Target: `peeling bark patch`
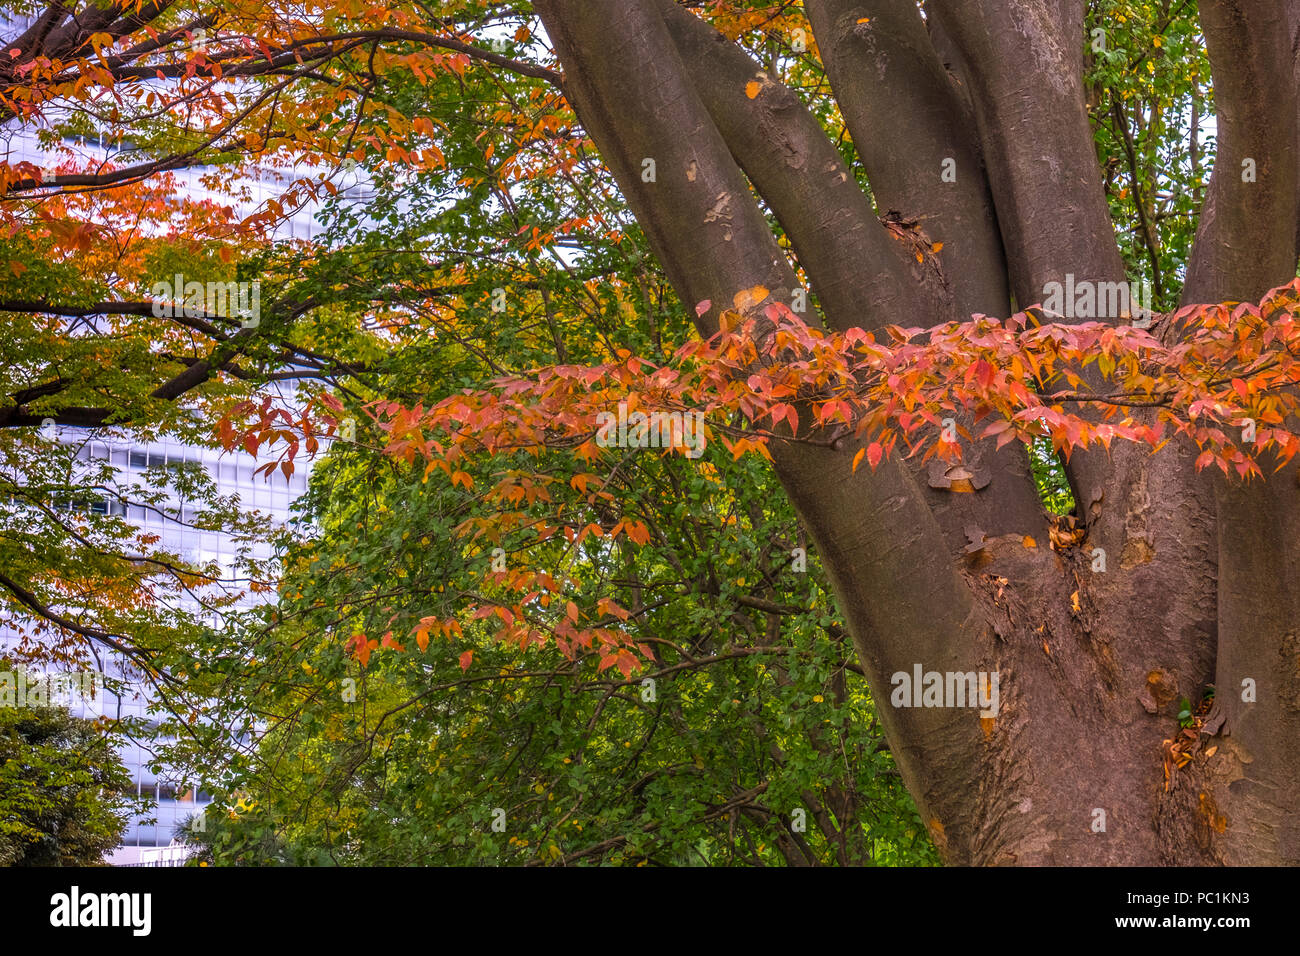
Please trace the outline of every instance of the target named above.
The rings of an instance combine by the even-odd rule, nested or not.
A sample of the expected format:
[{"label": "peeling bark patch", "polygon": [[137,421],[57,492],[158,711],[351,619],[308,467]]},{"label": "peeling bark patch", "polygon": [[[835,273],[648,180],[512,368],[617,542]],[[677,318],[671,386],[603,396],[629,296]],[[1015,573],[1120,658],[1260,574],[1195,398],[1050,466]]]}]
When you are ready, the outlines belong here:
[{"label": "peeling bark patch", "polygon": [[1126,541],[1121,558],[1121,569],[1128,570],[1139,565],[1148,563],[1153,559],[1155,552],[1145,538],[1131,538]]},{"label": "peeling bark patch", "polygon": [[1156,668],[1148,673],[1146,683],[1146,689],[1158,707],[1162,707],[1176,699],[1178,695],[1177,687],[1173,679],[1164,671]]},{"label": "peeling bark patch", "polygon": [[1150,497],[1147,488],[1147,478],[1146,469],[1141,469],[1129,492],[1124,524],[1125,534],[1125,541],[1121,557],[1121,569],[1128,570],[1136,566],[1150,562],[1155,555],[1146,526],[1146,518],[1150,505]]},{"label": "peeling bark patch", "polygon": [[1199,797],[1199,803],[1201,812],[1210,828],[1219,834],[1225,832],[1228,822],[1227,817],[1221,814],[1212,795],[1207,792],[1200,792]]},{"label": "peeling bark patch", "polygon": [[942,853],[946,854],[948,846],[944,826],[937,818],[930,820],[928,825],[936,848]]},{"label": "peeling bark patch", "polygon": [[725,219],[730,220],[730,215],[728,211],[731,201],[731,197],[729,193],[723,192],[715,199],[715,203],[706,213],[704,220],[705,224]]}]

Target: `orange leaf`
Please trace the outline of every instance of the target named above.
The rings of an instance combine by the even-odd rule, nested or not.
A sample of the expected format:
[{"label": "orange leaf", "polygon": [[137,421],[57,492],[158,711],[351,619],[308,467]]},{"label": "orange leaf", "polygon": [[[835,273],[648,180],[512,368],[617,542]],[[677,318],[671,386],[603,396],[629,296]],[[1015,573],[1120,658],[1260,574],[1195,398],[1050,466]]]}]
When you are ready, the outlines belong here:
[{"label": "orange leaf", "polygon": [[769,290],[761,285],[756,285],[750,288],[737,292],[733,298],[733,305],[736,310],[742,311],[763,301],[769,294]]},{"label": "orange leaf", "polygon": [[368,641],[364,634],[358,632],[347,642],[347,647],[352,650],[353,656],[360,661],[362,668],[367,667],[371,651],[373,646],[377,646],[376,642]]}]

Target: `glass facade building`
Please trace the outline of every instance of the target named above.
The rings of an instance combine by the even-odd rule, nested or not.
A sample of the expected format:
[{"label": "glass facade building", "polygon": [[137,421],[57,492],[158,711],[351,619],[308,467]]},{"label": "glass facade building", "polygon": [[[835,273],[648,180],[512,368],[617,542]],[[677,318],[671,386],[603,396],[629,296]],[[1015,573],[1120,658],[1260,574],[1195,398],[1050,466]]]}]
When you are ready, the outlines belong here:
[{"label": "glass facade building", "polygon": [[[242,507],[258,511],[271,525],[287,522],[293,500],[304,491],[311,463],[303,460],[288,479],[277,469],[268,477],[252,474],[261,462],[242,451],[225,453],[166,441],[144,444],[113,440],[99,430],[61,428],[58,437],[61,442],[75,446],[78,459],[111,461],[122,484],[141,483],[144,469],[180,463],[197,463],[214,478],[222,495],[238,495]],[[147,741],[131,740],[118,750],[138,792],[152,803],[152,810],[131,820],[121,845],[108,859],[116,865],[177,865],[179,854],[152,852],[170,844],[188,817],[203,810],[210,799],[198,783],[182,780],[164,769],[156,772],[149,767],[157,757]],[[232,575],[238,546],[230,534],[194,529],[187,521],[193,517],[184,502],[173,498],[149,508],[109,500],[90,503],[93,510],[113,513],[158,537],[156,549],[180,554],[186,561],[203,564],[216,562],[225,578]],[[148,719],[151,686],[135,681],[119,693],[102,691],[89,701],[73,694],[68,707],[75,716]],[[111,653],[99,653],[105,671],[118,678],[131,679]],[[270,545],[262,541],[248,551],[256,561],[270,557]],[[7,625],[0,625],[0,644],[16,639]],[[197,601],[184,596],[179,606],[191,611],[200,610]],[[244,597],[244,605],[259,598]]]}]

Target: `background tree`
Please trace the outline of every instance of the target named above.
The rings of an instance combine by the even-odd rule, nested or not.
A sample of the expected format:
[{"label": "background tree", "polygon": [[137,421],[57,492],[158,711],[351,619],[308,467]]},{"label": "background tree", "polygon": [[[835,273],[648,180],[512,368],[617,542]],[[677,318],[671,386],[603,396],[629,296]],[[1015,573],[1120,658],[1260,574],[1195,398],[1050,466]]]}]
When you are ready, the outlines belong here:
[{"label": "background tree", "polygon": [[[591,536],[576,547],[560,535],[538,548],[502,518],[511,488],[540,493],[529,512],[545,521],[567,484],[578,528],[587,504],[571,485],[604,480],[557,466],[537,476],[518,452],[475,461],[467,474],[486,494],[422,477],[423,466],[398,463],[363,444],[320,465],[305,504],[318,533],[289,551],[276,620],[251,635],[244,649],[255,666],[223,665],[215,648],[201,657],[200,682],[239,716],[213,715],[224,726],[248,712],[268,727],[254,751],[232,755],[233,784],[257,801],[255,810],[222,816],[201,836],[215,862],[442,863],[854,864],[931,862],[934,851],[894,768],[815,558],[791,562],[799,528],[759,459],[713,454],[706,462],[629,453],[616,462],[601,509],[609,526],[635,522],[645,531],[644,546]],[[521,626],[503,640],[500,615],[521,615],[519,584],[567,620],[595,625],[574,635],[570,654]],[[633,673],[610,632],[621,617],[654,660]],[[467,541],[466,524],[489,529],[477,543]],[[528,623],[552,617],[541,607]]]},{"label": "background tree", "polygon": [[91,721],[71,716],[66,708],[51,706],[28,707],[0,706],[0,866],[99,866],[105,854],[119,843],[134,793],[130,778],[102,728]]}]

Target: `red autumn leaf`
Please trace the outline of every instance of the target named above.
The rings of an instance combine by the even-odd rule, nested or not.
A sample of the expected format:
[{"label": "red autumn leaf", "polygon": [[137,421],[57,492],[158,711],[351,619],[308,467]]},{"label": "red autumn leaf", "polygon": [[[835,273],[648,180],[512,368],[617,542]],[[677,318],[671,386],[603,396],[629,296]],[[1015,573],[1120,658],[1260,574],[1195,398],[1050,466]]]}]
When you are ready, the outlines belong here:
[{"label": "red autumn leaf", "polygon": [[378,643],[372,640],[368,640],[364,634],[358,633],[352,636],[345,646],[361,664],[363,668],[368,667],[371,651],[378,647]]}]

